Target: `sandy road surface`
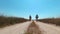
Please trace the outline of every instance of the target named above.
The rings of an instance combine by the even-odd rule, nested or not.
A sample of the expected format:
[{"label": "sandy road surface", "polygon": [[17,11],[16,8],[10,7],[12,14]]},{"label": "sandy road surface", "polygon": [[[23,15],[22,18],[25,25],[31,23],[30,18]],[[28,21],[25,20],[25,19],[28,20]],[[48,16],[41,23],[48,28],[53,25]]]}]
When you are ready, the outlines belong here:
[{"label": "sandy road surface", "polygon": [[[30,25],[32,23],[32,21],[28,21],[28,22],[20,23],[20,24],[16,24],[8,27],[2,28],[2,29],[0,28],[0,34],[25,34],[25,33],[28,30],[28,31],[34,31],[32,32],[34,34],[33,32],[38,32],[40,30],[42,34],[60,34],[60,27],[58,27],[50,24],[42,23],[42,22],[36,22],[36,21],[34,21],[35,25],[32,26],[32,25]],[[35,25],[37,25],[36,27]],[[38,27],[37,27],[38,26]],[[29,28],[29,29],[28,29]],[[34,30],[35,29],[35,30]]]},{"label": "sandy road surface", "polygon": [[60,34],[60,27],[55,26],[53,25],[40,22],[35,22],[37,26],[38,25],[40,29],[43,34]]},{"label": "sandy road surface", "polygon": [[27,29],[30,23],[33,23],[30,21],[28,22],[22,23],[13,25],[8,27],[3,28],[1,29],[0,27],[0,34],[24,34],[24,33]]},{"label": "sandy road surface", "polygon": [[41,31],[40,31],[38,26],[36,25],[34,21],[29,25],[29,26],[26,32],[24,33],[27,34],[41,34]]}]

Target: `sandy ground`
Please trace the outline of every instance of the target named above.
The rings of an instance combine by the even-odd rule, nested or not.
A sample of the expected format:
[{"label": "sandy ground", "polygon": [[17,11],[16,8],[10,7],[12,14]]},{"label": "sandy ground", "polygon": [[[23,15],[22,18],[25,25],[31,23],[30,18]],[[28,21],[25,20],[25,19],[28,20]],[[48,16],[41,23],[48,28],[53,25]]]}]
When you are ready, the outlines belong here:
[{"label": "sandy ground", "polygon": [[24,34],[28,27],[31,22],[32,21],[27,21],[29,22],[26,22],[18,24],[13,25],[8,27],[2,28],[0,28],[0,34]]},{"label": "sandy ground", "polygon": [[[34,21],[35,22],[35,25],[32,26],[31,23],[32,23],[32,21],[28,21],[28,22],[20,23],[20,24],[11,25],[12,25],[4,28],[0,28],[0,34],[25,34],[25,33],[28,29],[29,31],[33,31],[32,33],[35,34],[35,33],[33,33],[33,32],[37,32],[39,33],[38,31],[41,31],[42,34],[60,34],[60,27],[59,26],[51,25],[51,24],[42,23],[42,22],[36,22],[36,21]],[[36,27],[35,25],[37,25]],[[31,26],[30,25],[31,25]]]},{"label": "sandy ground", "polygon": [[29,26],[25,34],[41,34],[41,31],[40,31],[38,26],[36,25],[34,21],[29,25]]},{"label": "sandy ground", "polygon": [[36,26],[37,24],[43,34],[60,34],[60,27],[58,27],[54,25],[44,23],[40,22],[36,22],[35,20]]}]

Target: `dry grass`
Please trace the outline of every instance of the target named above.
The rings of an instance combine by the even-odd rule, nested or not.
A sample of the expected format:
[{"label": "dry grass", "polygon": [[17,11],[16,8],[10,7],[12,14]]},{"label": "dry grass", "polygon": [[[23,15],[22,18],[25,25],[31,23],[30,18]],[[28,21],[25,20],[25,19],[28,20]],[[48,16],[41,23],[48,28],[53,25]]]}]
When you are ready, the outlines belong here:
[{"label": "dry grass", "polygon": [[0,16],[0,28],[11,25],[18,23],[21,23],[27,21],[27,19],[14,17],[10,17]]},{"label": "dry grass", "polygon": [[60,18],[49,18],[45,19],[39,19],[38,21],[51,24],[55,24],[59,26],[60,26]]},{"label": "dry grass", "polygon": [[28,28],[25,34],[41,34],[41,32],[38,27],[34,22],[35,21],[33,21]]}]

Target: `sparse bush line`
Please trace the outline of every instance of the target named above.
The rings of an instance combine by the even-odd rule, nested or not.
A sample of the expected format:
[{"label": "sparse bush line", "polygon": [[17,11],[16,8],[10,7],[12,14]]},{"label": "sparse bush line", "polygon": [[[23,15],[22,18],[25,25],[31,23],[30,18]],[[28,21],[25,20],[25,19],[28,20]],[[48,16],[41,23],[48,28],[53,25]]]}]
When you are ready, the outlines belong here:
[{"label": "sparse bush line", "polygon": [[28,21],[27,19],[15,17],[10,17],[0,16],[0,28],[4,28],[3,27],[12,25],[18,23],[20,23]]},{"label": "sparse bush line", "polygon": [[45,23],[52,24],[57,24],[55,25],[60,26],[60,18],[48,18],[46,19],[39,19],[38,21]]}]

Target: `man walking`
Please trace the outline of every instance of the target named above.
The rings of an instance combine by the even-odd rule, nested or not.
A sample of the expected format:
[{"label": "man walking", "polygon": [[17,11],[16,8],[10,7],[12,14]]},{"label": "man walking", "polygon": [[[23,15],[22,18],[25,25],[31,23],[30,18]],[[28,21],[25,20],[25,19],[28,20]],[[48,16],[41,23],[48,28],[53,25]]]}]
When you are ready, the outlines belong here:
[{"label": "man walking", "polygon": [[31,22],[31,18],[32,18],[30,14],[29,19]]},{"label": "man walking", "polygon": [[36,18],[36,19],[37,21],[39,17],[38,16],[37,14],[35,18]]}]

